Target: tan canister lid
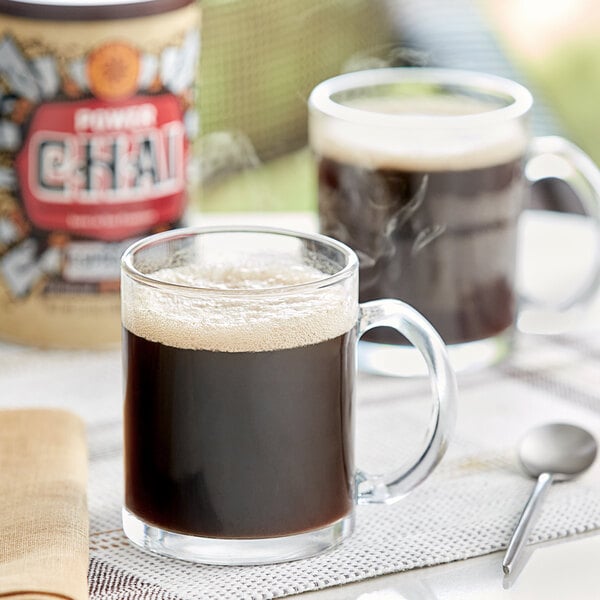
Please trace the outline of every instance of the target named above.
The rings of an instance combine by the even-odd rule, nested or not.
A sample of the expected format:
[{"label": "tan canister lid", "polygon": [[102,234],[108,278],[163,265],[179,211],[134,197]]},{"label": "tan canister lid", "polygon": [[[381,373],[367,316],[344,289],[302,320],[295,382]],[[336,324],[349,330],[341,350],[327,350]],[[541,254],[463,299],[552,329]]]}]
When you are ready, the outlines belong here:
[{"label": "tan canister lid", "polygon": [[197,0],[0,0],[0,13],[21,17],[44,20],[75,21],[120,19],[135,18],[165,13],[184,7]]}]

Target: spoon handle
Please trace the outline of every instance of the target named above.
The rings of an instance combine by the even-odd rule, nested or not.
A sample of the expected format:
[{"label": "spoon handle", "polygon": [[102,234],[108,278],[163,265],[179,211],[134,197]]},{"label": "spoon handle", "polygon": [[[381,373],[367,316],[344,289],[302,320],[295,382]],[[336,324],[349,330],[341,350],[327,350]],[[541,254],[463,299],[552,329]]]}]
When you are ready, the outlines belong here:
[{"label": "spoon handle", "polygon": [[549,473],[542,473],[538,478],[535,487],[532,492],[522,513],[508,545],[506,553],[502,564],[503,570],[506,575],[510,574],[519,555],[522,548],[527,540],[530,531],[535,521],[539,507],[554,479],[553,475]]}]

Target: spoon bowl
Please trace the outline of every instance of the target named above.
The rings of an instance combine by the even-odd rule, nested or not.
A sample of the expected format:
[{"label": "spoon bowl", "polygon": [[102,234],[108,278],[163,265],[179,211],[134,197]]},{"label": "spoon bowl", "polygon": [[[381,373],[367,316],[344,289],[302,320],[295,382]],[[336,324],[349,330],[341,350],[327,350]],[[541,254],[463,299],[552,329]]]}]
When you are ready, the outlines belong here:
[{"label": "spoon bowl", "polygon": [[563,423],[556,423],[541,426],[530,430],[522,440],[519,446],[519,459],[524,470],[532,477],[538,478],[542,473],[551,473],[556,481],[562,481],[567,480],[583,472],[594,462],[597,452],[597,445],[595,439],[589,432],[577,426]]}]

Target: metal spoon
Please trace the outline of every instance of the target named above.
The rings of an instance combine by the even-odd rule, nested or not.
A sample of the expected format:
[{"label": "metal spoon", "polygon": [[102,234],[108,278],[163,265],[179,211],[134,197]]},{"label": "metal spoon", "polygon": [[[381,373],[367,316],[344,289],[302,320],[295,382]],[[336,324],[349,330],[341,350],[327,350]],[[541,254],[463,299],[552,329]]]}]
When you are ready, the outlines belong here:
[{"label": "metal spoon", "polygon": [[579,427],[567,424],[549,424],[535,428],[528,432],[519,445],[519,456],[523,469],[532,477],[537,477],[537,482],[522,513],[508,546],[502,565],[505,574],[509,575],[515,567],[515,563],[533,525],[537,510],[551,485],[555,481],[566,481],[586,470],[594,461],[597,451],[596,441],[590,433]]}]

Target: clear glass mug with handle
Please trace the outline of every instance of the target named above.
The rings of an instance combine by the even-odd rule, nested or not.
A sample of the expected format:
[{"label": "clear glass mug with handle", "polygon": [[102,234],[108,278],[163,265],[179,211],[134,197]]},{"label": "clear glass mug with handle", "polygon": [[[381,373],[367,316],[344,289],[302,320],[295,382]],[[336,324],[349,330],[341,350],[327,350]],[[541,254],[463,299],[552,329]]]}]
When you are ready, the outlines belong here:
[{"label": "clear glass mug with handle", "polygon": [[[589,301],[597,291],[600,279],[600,173],[589,157],[567,140],[557,137],[532,138],[527,122],[533,101],[529,90],[513,81],[481,73],[448,69],[392,68],[347,73],[320,83],[309,98],[309,139],[317,161],[320,231],[351,246],[360,257],[360,301],[384,297],[402,299],[418,309],[434,326],[447,344],[453,367],[463,372],[497,363],[510,353],[519,317],[542,311],[547,321]],[[556,305],[525,299],[516,282],[518,226],[531,183],[550,177],[562,178],[575,190],[596,229],[596,253],[587,279],[572,296]],[[382,329],[367,335],[359,345],[360,368],[377,373],[408,376],[423,373],[423,363],[398,333]]]},{"label": "clear glass mug with handle", "polygon": [[[125,498],[122,523],[127,536],[139,546],[166,556],[213,564],[257,564],[299,559],[325,550],[344,540],[354,530],[355,503],[390,503],[403,496],[429,475],[444,453],[455,419],[457,385],[441,338],[418,312],[398,300],[380,300],[360,305],[358,301],[358,260],[352,249],[324,236],[266,228],[193,228],[166,232],[138,241],[125,252],[122,261],[122,309],[125,388]],[[415,345],[429,366],[434,408],[426,441],[413,465],[377,476],[364,473],[355,468],[353,451],[356,339],[371,327],[384,324],[398,330]]]}]

